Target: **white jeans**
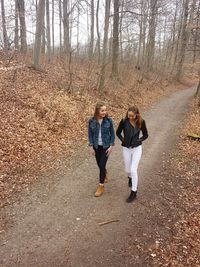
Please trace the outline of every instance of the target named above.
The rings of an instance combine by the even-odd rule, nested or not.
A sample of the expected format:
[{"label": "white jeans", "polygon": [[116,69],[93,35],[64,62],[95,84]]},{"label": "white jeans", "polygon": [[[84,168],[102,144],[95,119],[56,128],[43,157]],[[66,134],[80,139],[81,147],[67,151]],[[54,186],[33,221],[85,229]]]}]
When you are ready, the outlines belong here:
[{"label": "white jeans", "polygon": [[138,181],[138,176],[137,171],[139,163],[142,153],[142,147],[140,144],[140,146],[132,148],[129,148],[123,147],[123,155],[125,166],[125,170],[128,174],[128,176],[132,178],[132,189],[133,191],[137,191]]}]

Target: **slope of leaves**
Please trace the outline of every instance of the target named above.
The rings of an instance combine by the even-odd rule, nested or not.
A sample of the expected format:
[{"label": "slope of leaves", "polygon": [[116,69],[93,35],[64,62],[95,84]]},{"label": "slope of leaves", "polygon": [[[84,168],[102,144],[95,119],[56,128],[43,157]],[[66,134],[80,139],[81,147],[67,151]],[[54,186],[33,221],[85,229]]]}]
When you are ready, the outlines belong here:
[{"label": "slope of leaves", "polygon": [[176,217],[180,218],[172,228],[172,232],[175,233],[172,237],[162,242],[160,242],[156,249],[152,247],[151,251],[153,266],[174,266],[183,267],[200,266],[200,253],[199,255],[200,247],[200,141],[195,141],[186,137],[188,132],[192,132],[200,134],[200,112],[197,100],[193,101],[191,114],[188,115],[185,121],[185,127],[178,147],[179,149],[177,156],[172,158],[168,169],[171,169],[169,175],[171,175],[173,191],[176,192],[176,203],[178,203],[178,213]]},{"label": "slope of leaves", "polygon": [[104,94],[101,96],[97,89],[99,77],[99,68],[95,63],[87,61],[83,59],[75,59],[70,69],[67,61],[55,58],[49,66],[43,61],[43,72],[37,72],[31,68],[31,57],[23,58],[17,54],[5,55],[0,52],[0,126],[0,206],[4,206],[15,193],[20,191],[46,172],[50,167],[54,168],[55,159],[63,155],[70,158],[77,145],[79,146],[87,141],[87,120],[93,113],[95,103],[102,98],[108,106],[109,113],[117,123],[122,116],[124,116],[127,106],[133,103],[138,104],[140,108],[145,108],[153,102],[163,95],[168,93],[179,86],[173,87],[167,80],[153,73],[141,83],[137,80],[140,74],[132,67],[121,66],[121,76],[124,84],[111,80],[108,72]]}]

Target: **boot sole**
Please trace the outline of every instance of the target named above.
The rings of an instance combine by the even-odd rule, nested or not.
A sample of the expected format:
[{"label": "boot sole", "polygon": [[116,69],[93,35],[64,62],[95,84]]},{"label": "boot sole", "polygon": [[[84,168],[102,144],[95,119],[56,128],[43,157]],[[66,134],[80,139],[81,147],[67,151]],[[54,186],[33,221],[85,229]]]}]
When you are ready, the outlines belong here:
[{"label": "boot sole", "polygon": [[103,193],[99,195],[93,195],[96,197],[100,197],[104,194]]}]

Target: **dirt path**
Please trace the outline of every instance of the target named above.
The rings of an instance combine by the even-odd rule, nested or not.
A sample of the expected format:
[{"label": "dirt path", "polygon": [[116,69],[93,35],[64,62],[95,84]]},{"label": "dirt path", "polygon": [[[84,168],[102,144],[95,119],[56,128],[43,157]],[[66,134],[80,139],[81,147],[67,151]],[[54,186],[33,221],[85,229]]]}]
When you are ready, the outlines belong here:
[{"label": "dirt path", "polygon": [[[175,144],[181,122],[188,109],[188,104],[194,92],[193,88],[177,92],[155,105],[143,115],[147,123],[150,137],[143,146],[143,154],[139,172],[139,185],[138,200],[128,205],[125,200],[129,192],[127,185],[127,179],[123,169],[123,165],[121,153],[121,147],[118,140],[108,164],[110,180],[105,189],[105,194],[100,198],[94,198],[93,194],[96,188],[98,172],[93,158],[89,158],[84,150],[81,158],[77,157],[76,163],[69,168],[65,168],[61,174],[50,177],[33,187],[31,195],[24,197],[22,201],[6,208],[5,213],[13,220],[12,225],[7,231],[1,233],[0,254],[0,266],[7,267],[24,266],[28,267],[65,266],[81,267],[96,266],[148,266],[152,264],[146,261],[146,251],[142,250],[155,242],[163,235],[172,235],[170,227],[165,227],[165,221],[169,220],[171,209],[166,200],[160,197],[159,190],[164,184],[164,178],[157,175],[162,167],[162,161],[168,154]],[[120,222],[115,222],[100,227],[98,223],[118,218]]]}]

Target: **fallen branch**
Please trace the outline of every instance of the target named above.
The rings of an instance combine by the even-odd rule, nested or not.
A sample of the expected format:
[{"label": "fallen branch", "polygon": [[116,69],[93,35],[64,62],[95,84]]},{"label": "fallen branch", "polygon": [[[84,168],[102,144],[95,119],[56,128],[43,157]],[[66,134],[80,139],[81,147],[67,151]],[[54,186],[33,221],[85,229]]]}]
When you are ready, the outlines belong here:
[{"label": "fallen branch", "polygon": [[190,133],[186,135],[188,136],[186,137],[189,137],[195,140],[200,140],[200,136],[198,134]]},{"label": "fallen branch", "polygon": [[99,226],[101,226],[111,223],[115,222],[119,222],[119,219],[114,219],[116,220],[111,220],[99,223]]}]

